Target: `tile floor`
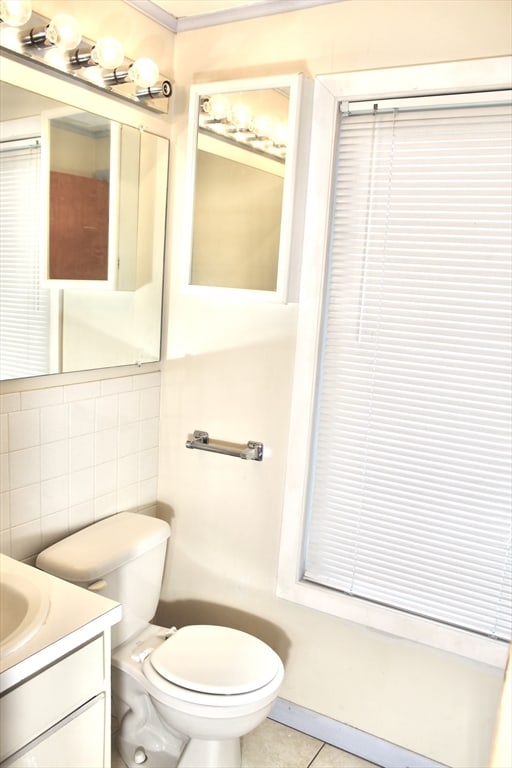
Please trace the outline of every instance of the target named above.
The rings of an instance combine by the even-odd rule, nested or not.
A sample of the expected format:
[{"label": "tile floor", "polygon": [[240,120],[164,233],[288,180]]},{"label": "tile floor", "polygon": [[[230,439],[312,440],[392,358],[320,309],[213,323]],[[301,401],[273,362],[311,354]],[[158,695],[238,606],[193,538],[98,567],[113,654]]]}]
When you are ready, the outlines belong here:
[{"label": "tile floor", "polygon": [[[335,748],[303,733],[282,725],[274,721],[267,719],[260,727],[242,739],[242,768],[375,768],[374,764],[365,761],[344,751]],[[112,754],[112,768],[124,768],[124,764],[116,753]]]}]

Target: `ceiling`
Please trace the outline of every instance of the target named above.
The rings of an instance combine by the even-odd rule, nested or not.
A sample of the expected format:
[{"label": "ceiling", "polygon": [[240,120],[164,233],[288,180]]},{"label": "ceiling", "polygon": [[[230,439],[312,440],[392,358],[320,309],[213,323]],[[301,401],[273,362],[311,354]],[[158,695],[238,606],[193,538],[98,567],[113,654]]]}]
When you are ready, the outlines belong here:
[{"label": "ceiling", "polygon": [[153,0],[154,3],[166,12],[171,14],[178,18],[194,16],[232,9],[246,7],[257,4],[261,5],[266,2],[268,5],[268,0]]},{"label": "ceiling", "polygon": [[124,0],[124,2],[138,10],[163,26],[176,32],[199,28],[292,11],[335,2],[341,2],[345,0]]}]

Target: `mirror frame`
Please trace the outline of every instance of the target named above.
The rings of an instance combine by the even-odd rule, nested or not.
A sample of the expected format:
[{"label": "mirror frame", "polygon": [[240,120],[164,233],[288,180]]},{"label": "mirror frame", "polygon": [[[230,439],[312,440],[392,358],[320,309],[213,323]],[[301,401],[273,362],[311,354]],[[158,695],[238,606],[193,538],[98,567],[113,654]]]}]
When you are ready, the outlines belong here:
[{"label": "mirror frame", "polygon": [[[167,115],[148,111],[135,102],[120,100],[111,96],[107,92],[103,93],[62,76],[57,72],[49,72],[39,69],[35,63],[21,62],[2,46],[0,53],[0,76],[1,81],[62,103],[63,107],[75,108],[98,115],[112,121],[125,124],[138,130],[147,132],[166,139],[171,147],[171,124]],[[155,369],[161,360],[164,331],[162,322],[164,306],[165,286],[163,282],[162,287],[162,305],[160,315],[159,357],[155,361],[129,363],[99,368],[86,368],[74,371],[59,372],[58,376],[75,376],[81,379],[90,379],[91,371],[102,371],[110,378],[119,367],[133,369],[141,373]],[[38,382],[56,374],[51,372],[45,374],[1,381],[2,391],[9,391],[13,384],[21,381]],[[165,280],[165,252],[163,256],[164,270],[161,281]],[[165,223],[167,243],[167,219]]]},{"label": "mirror frame", "polygon": [[[300,277],[300,269],[308,163],[308,151],[310,131],[313,82],[302,74],[295,74],[197,84],[190,86],[189,116],[183,248],[183,267],[181,281],[182,293],[194,295],[215,297],[225,300],[243,300],[286,303],[298,301]],[[199,109],[201,97],[236,92],[289,88],[289,115],[288,136],[283,189],[276,289],[272,291],[192,284],[190,281],[192,269],[196,171],[199,128]]]}]

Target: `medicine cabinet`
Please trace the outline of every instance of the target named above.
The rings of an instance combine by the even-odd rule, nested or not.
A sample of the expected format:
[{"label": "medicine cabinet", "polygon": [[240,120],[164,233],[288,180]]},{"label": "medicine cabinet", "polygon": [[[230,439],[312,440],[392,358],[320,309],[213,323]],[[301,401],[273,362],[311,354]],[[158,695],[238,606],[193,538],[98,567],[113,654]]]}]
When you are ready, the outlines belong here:
[{"label": "medicine cabinet", "polygon": [[187,176],[188,184],[185,211],[185,235],[183,285],[185,292],[230,298],[285,302],[298,300],[298,291],[309,136],[311,93],[312,83],[301,74],[193,85],[190,94],[189,143]]}]

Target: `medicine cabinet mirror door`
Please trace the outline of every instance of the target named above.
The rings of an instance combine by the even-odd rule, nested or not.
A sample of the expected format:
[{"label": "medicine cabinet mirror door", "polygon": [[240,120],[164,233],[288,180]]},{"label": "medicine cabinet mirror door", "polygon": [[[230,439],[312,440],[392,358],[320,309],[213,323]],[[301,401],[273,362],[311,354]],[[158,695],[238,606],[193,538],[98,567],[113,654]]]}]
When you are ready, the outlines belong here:
[{"label": "medicine cabinet mirror door", "polygon": [[44,200],[49,210],[43,220],[48,227],[43,241],[46,252],[44,279],[58,281],[61,288],[74,286],[97,288],[113,287],[117,228],[115,211],[119,188],[117,153],[120,125],[104,117],[65,107],[42,113],[42,145],[46,150],[43,155],[43,178]]},{"label": "medicine cabinet mirror door", "polygon": [[308,137],[311,83],[301,75],[292,75],[191,86],[190,103],[188,173],[188,188],[185,212],[186,220],[184,283],[184,292],[213,295],[228,298],[286,302],[298,300],[299,260],[308,155],[302,148]]},{"label": "medicine cabinet mirror door", "polygon": [[[168,121],[68,83],[62,83],[55,75],[38,72],[2,56],[0,102],[0,282],[2,286],[0,308],[0,380],[157,362],[160,358],[163,280],[169,147]],[[63,94],[64,101],[56,101],[54,93]]]}]

